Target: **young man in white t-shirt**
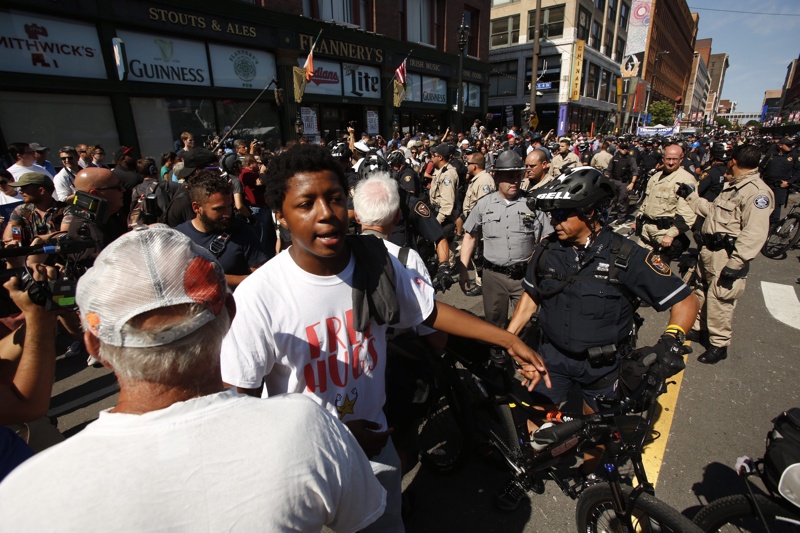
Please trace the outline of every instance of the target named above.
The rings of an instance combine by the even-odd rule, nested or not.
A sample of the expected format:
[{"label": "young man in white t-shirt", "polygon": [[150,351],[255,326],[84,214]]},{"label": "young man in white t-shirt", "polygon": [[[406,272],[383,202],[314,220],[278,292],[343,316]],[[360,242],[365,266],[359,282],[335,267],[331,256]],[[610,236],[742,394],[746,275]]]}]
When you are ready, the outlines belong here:
[{"label": "young man in white t-shirt", "polygon": [[[386,335],[387,327],[404,328],[424,323],[439,330],[500,345],[522,365],[520,372],[533,384],[549,378],[539,356],[515,336],[445,304],[435,301],[432,286],[417,282],[409,272],[378,243],[379,249],[369,248],[367,256],[359,250],[377,241],[374,237],[348,237],[347,183],[340,166],[325,148],[303,144],[276,157],[271,165],[266,197],[281,226],[290,230],[292,246],[257,270],[240,285],[235,294],[238,313],[222,346],[222,380],[253,396],[269,396],[290,392],[303,392],[347,424],[373,464],[373,470],[387,491],[387,506],[384,516],[364,531],[404,531],[400,514],[401,478],[398,461],[382,409],[385,399]],[[354,287],[360,287],[362,273],[376,262],[382,263],[383,273],[377,281],[377,289],[369,293],[369,319],[365,323],[363,310],[368,307]]]}]

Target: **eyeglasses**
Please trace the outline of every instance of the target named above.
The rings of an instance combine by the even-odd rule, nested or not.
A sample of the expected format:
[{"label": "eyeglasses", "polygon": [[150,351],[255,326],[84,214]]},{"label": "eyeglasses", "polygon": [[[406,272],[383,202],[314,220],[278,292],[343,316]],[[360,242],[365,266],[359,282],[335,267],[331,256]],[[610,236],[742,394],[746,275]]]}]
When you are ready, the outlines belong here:
[{"label": "eyeglasses", "polygon": [[77,150],[78,153],[87,153],[87,150]]},{"label": "eyeglasses", "polygon": [[573,209],[555,209],[548,213],[551,219],[556,222],[563,222],[572,216],[577,212]]},{"label": "eyeglasses", "polygon": [[73,160],[76,158],[73,156],[68,156],[64,157],[60,157],[60,160],[64,161],[65,160]]}]

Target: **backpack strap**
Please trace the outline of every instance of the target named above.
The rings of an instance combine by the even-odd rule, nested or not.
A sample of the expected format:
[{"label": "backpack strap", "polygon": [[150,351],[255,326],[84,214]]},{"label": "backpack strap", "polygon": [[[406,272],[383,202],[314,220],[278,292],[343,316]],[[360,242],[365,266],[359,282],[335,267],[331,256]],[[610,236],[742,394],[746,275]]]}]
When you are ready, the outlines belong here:
[{"label": "backpack strap", "polygon": [[408,266],[407,262],[409,254],[410,248],[411,247],[401,247],[398,256],[398,260],[401,262],[404,267]]}]

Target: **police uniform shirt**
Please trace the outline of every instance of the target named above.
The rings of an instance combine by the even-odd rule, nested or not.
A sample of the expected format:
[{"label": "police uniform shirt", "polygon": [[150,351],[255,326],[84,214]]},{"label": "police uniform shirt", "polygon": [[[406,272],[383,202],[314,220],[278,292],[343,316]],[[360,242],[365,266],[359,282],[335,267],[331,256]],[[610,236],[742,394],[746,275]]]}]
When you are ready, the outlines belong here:
[{"label": "police uniform shirt", "polygon": [[429,205],[417,197],[412,195],[401,189],[400,196],[401,219],[395,227],[388,239],[399,246],[410,246],[416,249],[416,236],[420,236],[426,241],[435,245],[446,236],[441,225],[432,214],[432,210]]},{"label": "police uniform shirt", "polygon": [[578,157],[574,152],[570,151],[564,157],[559,153],[553,156],[548,172],[551,176],[556,177],[560,176],[562,173],[562,167],[568,164],[571,164],[569,168],[574,168],[580,165],[580,161]]},{"label": "police uniform shirt", "polygon": [[[689,206],[687,202],[676,194],[679,184],[683,183],[693,187],[697,184],[695,178],[680,167],[668,175],[663,171],[657,173],[648,181],[645,198],[641,207],[641,212],[644,216],[654,219],[679,216],[683,218],[687,228],[693,225],[696,217],[695,213]],[[675,224],[665,233],[672,238],[677,237],[681,232]]]},{"label": "police uniform shirt", "polygon": [[420,182],[419,175],[411,167],[406,167],[398,173],[397,180],[401,188],[413,195],[418,195],[420,191]]},{"label": "police uniform shirt", "polygon": [[702,168],[697,191],[700,196],[712,202],[717,196],[724,186],[725,182],[725,175],[727,171],[727,164],[723,162],[713,162],[706,165]]},{"label": "police uniform shirt", "polygon": [[793,151],[782,155],[777,153],[766,158],[762,165],[764,182],[772,186],[780,186],[781,181],[787,181],[792,184],[800,179],[800,160],[797,151]]},{"label": "police uniform shirt", "polygon": [[495,191],[495,185],[494,180],[490,174],[484,170],[469,179],[463,205],[463,214],[468,215],[480,198]]},{"label": "police uniform shirt", "polygon": [[734,250],[726,266],[737,270],[756,257],[766,240],[769,228],[769,218],[775,203],[773,191],[760,179],[758,170],[754,169],[744,175],[735,183],[726,183],[723,189],[712,203],[702,198],[694,191],[687,199],[688,203],[697,214],[706,217],[701,231],[705,235],[721,233],[737,237]]},{"label": "police uniform shirt", "polygon": [[513,200],[504,200],[497,191],[478,200],[464,224],[464,231],[472,234],[481,229],[484,246],[484,257],[493,264],[500,266],[508,266],[527,260],[530,256],[538,239],[553,230],[543,212],[534,212],[529,209],[524,194]]},{"label": "police uniform shirt", "polygon": [[591,166],[601,171],[606,171],[608,168],[613,158],[612,154],[605,150],[602,150],[593,155],[591,162]]},{"label": "police uniform shirt", "polygon": [[[550,343],[563,352],[581,354],[590,348],[617,343],[629,335],[634,309],[621,290],[600,280],[607,278],[611,262],[612,231],[605,226],[590,247],[582,253],[568,243],[563,243],[552,236],[540,243],[539,247],[548,246],[542,270],[537,276],[540,250],[535,252],[522,283],[524,290],[540,305],[539,320]],[[632,295],[651,305],[658,312],[668,309],[688,296],[692,291],[682,280],[673,274],[668,264],[663,262],[659,255],[634,244],[626,270],[617,269],[617,279]],[[536,289],[537,278],[548,272],[557,273],[565,278],[580,273],[580,277],[568,281],[562,290],[550,296],[541,295]],[[544,293],[557,291],[565,282],[557,279],[538,279],[538,288]]]},{"label": "police uniform shirt", "polygon": [[621,152],[616,152],[612,159],[607,170],[609,176],[614,179],[625,183],[630,182],[633,176],[639,176],[639,170],[635,158],[629,153],[623,156]]},{"label": "police uniform shirt", "polygon": [[689,173],[693,176],[696,176],[696,168],[693,160],[687,155],[681,163],[680,166]]},{"label": "police uniform shirt", "polygon": [[645,173],[656,168],[661,161],[661,156],[659,152],[652,149],[643,151],[640,155],[639,160],[639,165],[642,173]]},{"label": "police uniform shirt", "polygon": [[456,197],[456,193],[458,185],[458,176],[456,170],[448,164],[434,171],[433,178],[430,187],[430,201],[432,206],[438,211],[437,220],[441,223],[452,214],[455,208]]}]

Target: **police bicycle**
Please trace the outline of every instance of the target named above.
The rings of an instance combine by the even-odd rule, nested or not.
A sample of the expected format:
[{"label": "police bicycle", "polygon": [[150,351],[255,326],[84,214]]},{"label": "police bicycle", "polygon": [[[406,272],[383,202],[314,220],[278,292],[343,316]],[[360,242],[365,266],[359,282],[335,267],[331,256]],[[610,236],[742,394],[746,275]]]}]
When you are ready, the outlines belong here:
[{"label": "police bicycle", "polygon": [[[766,241],[761,250],[762,254],[769,258],[775,258],[782,257],[785,253],[794,248],[800,239],[800,211],[796,211],[800,205],[796,201],[788,213],[775,225],[771,227]],[[800,191],[800,187],[791,187],[790,193]]]},{"label": "police bicycle", "polygon": [[[591,415],[549,412],[536,408],[524,388],[515,378],[514,362],[501,350],[458,337],[451,337],[444,352],[435,358],[437,407],[428,412],[419,427],[420,460],[424,468],[442,473],[454,472],[465,464],[471,450],[485,452],[487,444],[498,453],[517,481],[525,488],[541,494],[544,490],[544,479],[551,479],[569,497],[577,500],[576,521],[580,532],[631,531],[693,532],[700,531],[689,519],[654,497],[654,487],[649,483],[642,461],[642,452],[657,406],[657,397],[666,391],[668,378],[684,368],[682,359],[676,362],[656,353],[633,352],[638,384],[620,399],[601,401],[601,410]],[[574,462],[581,453],[599,446],[606,447],[602,465],[605,478],[575,478],[573,470],[564,468],[564,462]],[[528,418],[542,425],[532,436],[528,431]],[[626,484],[631,467],[638,483],[635,488]]]}]

